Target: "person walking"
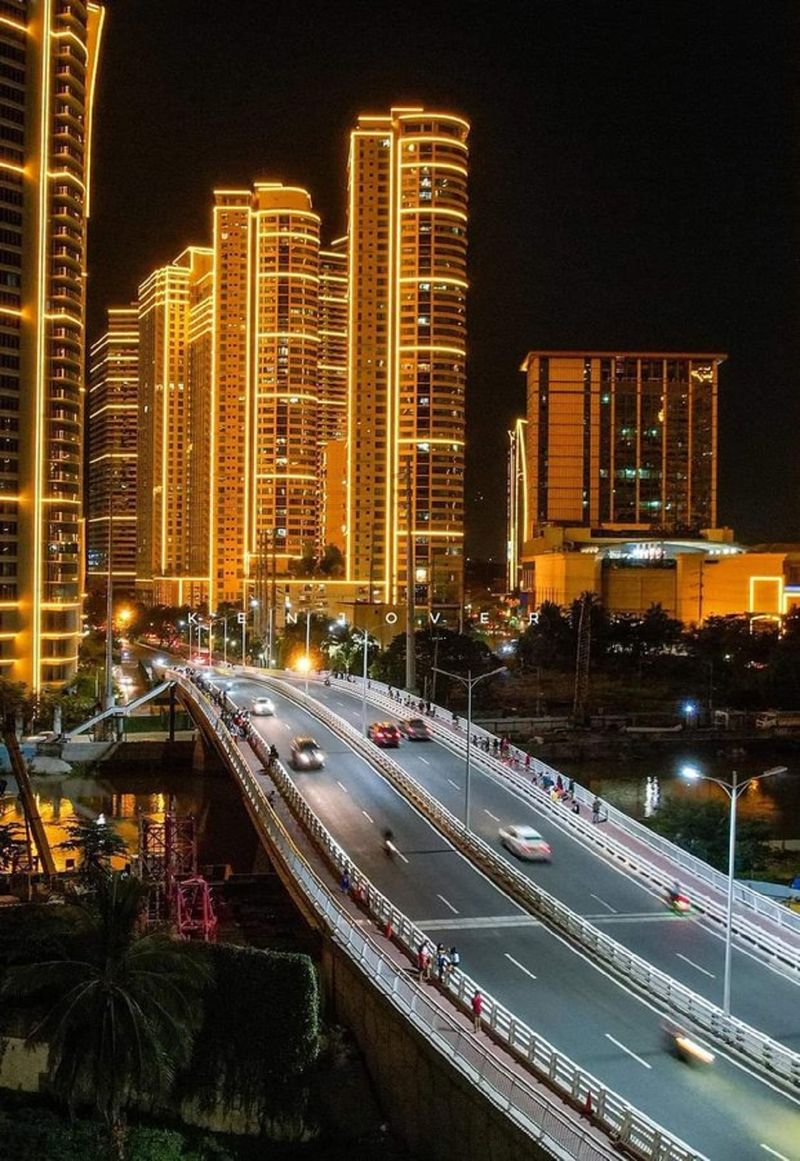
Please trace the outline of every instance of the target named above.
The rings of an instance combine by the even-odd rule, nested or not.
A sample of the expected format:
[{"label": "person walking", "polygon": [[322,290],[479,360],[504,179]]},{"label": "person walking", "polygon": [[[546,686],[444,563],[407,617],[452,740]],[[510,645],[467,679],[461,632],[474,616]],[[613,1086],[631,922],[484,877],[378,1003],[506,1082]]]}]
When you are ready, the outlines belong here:
[{"label": "person walking", "polygon": [[455,946],[450,948],[449,955],[450,975],[460,967],[460,954]]},{"label": "person walking", "polygon": [[340,887],[343,894],[349,894],[351,883],[349,872],[347,868],[344,868],[340,880]]},{"label": "person walking", "polygon": [[430,975],[430,949],[427,940],[423,940],[418,949],[418,964],[419,980],[429,979]]},{"label": "person walking", "polygon": [[475,1032],[478,1033],[481,1027],[481,1019],[483,1008],[483,998],[480,991],[476,989],[471,1000],[471,1006],[473,1018],[473,1027]]},{"label": "person walking", "polygon": [[599,797],[595,796],[592,805],[592,822],[595,824],[599,823],[600,819],[600,815],[601,803]]},{"label": "person walking", "polygon": [[445,983],[449,961],[443,945],[441,945],[437,955],[437,974],[440,983]]}]

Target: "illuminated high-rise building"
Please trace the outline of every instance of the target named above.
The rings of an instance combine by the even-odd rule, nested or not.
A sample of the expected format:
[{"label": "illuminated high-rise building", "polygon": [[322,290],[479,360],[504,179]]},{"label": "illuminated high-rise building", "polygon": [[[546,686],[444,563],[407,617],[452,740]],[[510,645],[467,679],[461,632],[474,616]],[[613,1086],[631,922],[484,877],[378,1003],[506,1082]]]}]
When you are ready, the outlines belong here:
[{"label": "illuminated high-rise building", "polygon": [[408,544],[412,545],[415,603],[421,606],[459,604],[463,582],[463,487],[465,410],[468,123],[456,115],[395,107],[388,115],[360,117],[351,135],[349,163],[348,260],[349,281],[348,356],[347,576],[377,599],[393,604],[406,599]]},{"label": "illuminated high-rise building", "polygon": [[210,453],[212,476],[210,510],[211,604],[239,600],[263,585],[266,575],[287,575],[290,561],[318,548],[319,534],[318,474],[319,470],[318,394],[319,326],[319,220],[306,190],[273,182],[256,182],[251,190],[216,190],[214,211],[215,305],[212,411],[215,418]]},{"label": "illuminated high-rise building", "polygon": [[506,580],[508,591],[513,592],[520,587],[522,576],[522,553],[525,535],[530,536],[529,523],[527,510],[528,498],[526,467],[526,420],[518,418],[513,429],[508,431],[509,442],[508,455],[507,494],[507,523]]},{"label": "illuminated high-rise building", "polygon": [[689,532],[715,527],[717,515],[717,408],[718,368],[726,355],[711,353],[559,351],[531,351],[521,366],[527,377],[526,465],[529,526],[523,539],[538,535],[546,525],[585,526],[598,529],[621,528]]},{"label": "illuminated high-rise building", "polygon": [[347,443],[347,325],[348,315],[347,238],[340,238],[320,252],[319,361],[319,436],[320,450],[319,481],[320,547],[334,545],[345,556]]},{"label": "illuminated high-rise building", "polygon": [[112,587],[115,594],[132,594],[136,575],[136,493],[138,413],[138,309],[134,307],[110,308],[107,313],[107,329],[92,346],[90,353],[90,383],[88,399],[87,483],[86,494],[87,590],[105,592],[109,571],[109,551]]},{"label": "illuminated high-rise building", "polygon": [[81,632],[83,571],[82,472],[86,232],[89,204],[92,103],[104,13],[103,7],[77,0],[4,0],[0,17],[0,80],[2,84],[2,115],[0,119],[0,215],[3,219],[0,258],[0,619],[0,676],[39,689],[64,684],[75,673]]},{"label": "illuminated high-rise building", "polygon": [[202,444],[213,424],[201,394],[209,389],[211,368],[202,361],[211,357],[209,300],[212,294],[212,251],[191,246],[169,265],[157,269],[140,285],[138,304],[139,340],[139,403],[137,588],[145,600],[168,604],[199,603],[208,594],[208,560],[205,543],[193,538],[202,527],[208,472]]}]

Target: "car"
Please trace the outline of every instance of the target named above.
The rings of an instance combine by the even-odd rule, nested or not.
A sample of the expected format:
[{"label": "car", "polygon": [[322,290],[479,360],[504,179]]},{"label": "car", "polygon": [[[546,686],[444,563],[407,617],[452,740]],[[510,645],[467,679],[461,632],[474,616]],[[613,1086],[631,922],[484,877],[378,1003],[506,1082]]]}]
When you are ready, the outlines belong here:
[{"label": "car", "polygon": [[325,763],[324,753],[314,738],[303,736],[298,736],[291,741],[290,764],[294,770],[318,770],[323,768]]},{"label": "car", "polygon": [[531,827],[524,825],[511,825],[499,828],[499,835],[502,845],[520,858],[533,861],[549,862],[551,858],[551,848],[541,834]]},{"label": "car", "polygon": [[256,716],[270,716],[275,714],[275,706],[272,700],[265,696],[258,696],[253,699],[252,706],[252,714]]},{"label": "car", "polygon": [[400,744],[400,732],[397,726],[391,722],[377,722],[371,724],[368,729],[368,736],[377,746],[385,748],[397,748]]},{"label": "car", "polygon": [[409,719],[401,723],[400,728],[405,736],[410,740],[432,740],[432,733],[429,724],[425,719],[417,717]]}]

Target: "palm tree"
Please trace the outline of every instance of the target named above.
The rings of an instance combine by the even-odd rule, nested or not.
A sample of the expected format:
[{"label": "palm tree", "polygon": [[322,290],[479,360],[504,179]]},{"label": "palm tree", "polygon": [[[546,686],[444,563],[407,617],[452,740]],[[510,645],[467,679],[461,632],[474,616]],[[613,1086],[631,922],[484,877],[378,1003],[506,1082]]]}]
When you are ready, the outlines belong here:
[{"label": "palm tree", "polygon": [[45,1000],[49,1010],[29,1034],[29,1042],[50,1042],[49,1078],[54,1092],[73,1110],[76,1105],[91,1102],[108,1127],[117,1157],[124,1156],[124,1112],[134,1099],[166,1094],[177,1069],[187,1064],[201,1011],[200,995],[207,977],[207,967],[189,945],[176,942],[163,933],[141,934],[137,929],[146,890],[139,881],[117,873],[99,877],[97,895],[84,910],[86,926],[72,937],[62,958],[8,969],[0,995]]}]

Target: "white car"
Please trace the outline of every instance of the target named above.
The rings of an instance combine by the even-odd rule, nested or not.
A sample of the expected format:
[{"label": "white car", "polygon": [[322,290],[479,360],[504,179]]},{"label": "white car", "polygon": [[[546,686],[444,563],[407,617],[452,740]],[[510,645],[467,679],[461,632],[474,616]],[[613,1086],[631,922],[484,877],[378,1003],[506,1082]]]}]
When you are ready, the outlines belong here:
[{"label": "white car", "polygon": [[551,858],[551,848],[544,838],[533,828],[523,825],[521,826],[508,826],[499,829],[499,836],[502,844],[510,851],[519,857],[526,860],[549,862]]},{"label": "white car", "polygon": [[275,714],[275,706],[272,700],[264,695],[254,698],[252,705],[252,714],[256,716],[271,716]]}]

